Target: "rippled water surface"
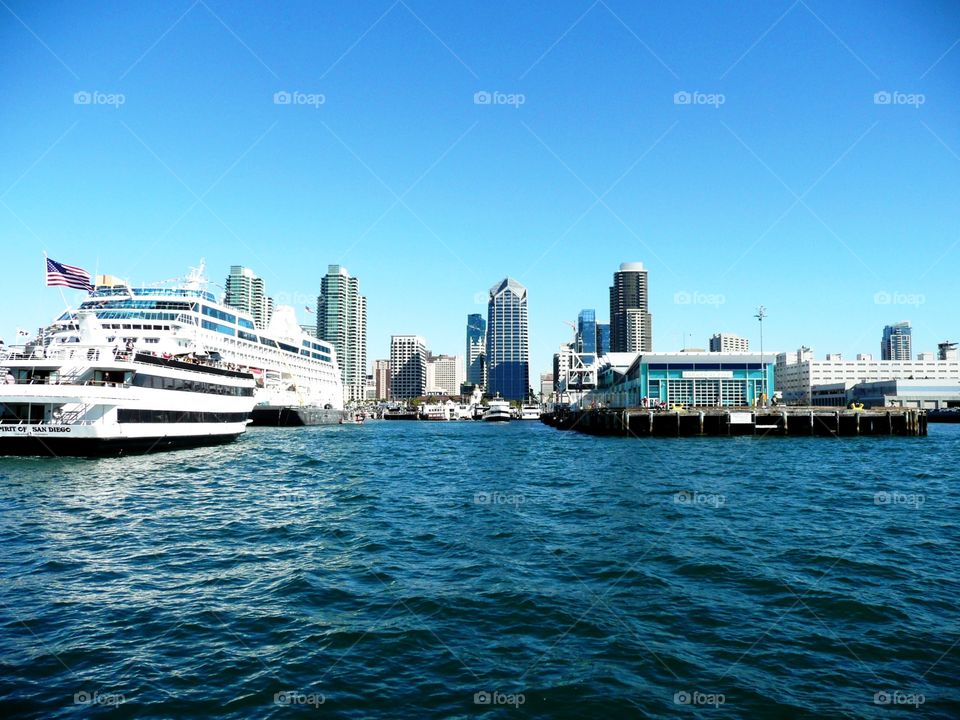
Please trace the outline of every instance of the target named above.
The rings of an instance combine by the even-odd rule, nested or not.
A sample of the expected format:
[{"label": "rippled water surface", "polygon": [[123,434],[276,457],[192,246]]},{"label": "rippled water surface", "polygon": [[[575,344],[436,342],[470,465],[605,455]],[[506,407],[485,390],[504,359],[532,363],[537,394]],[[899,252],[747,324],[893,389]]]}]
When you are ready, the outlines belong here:
[{"label": "rippled water surface", "polygon": [[135,458],[94,460],[0,459],[0,715],[7,717],[286,717],[291,715],[366,717],[960,717],[960,426],[932,426],[928,439],[619,439],[563,433],[538,424],[373,422],[361,427],[254,429],[233,445]]}]

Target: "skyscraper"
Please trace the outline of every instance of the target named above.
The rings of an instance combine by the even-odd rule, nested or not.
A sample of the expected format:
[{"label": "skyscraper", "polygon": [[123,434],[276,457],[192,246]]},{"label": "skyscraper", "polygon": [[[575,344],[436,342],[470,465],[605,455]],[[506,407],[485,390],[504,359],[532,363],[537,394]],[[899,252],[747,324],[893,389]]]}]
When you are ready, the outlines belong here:
[{"label": "skyscraper", "polygon": [[364,400],[367,357],[366,328],[366,297],[359,295],[359,282],[357,278],[351,277],[346,269],[338,265],[329,265],[327,274],[322,278],[320,295],[317,300],[317,336],[334,345],[339,362],[346,400],[360,402]]},{"label": "skyscraper", "polygon": [[427,371],[426,394],[459,395],[461,384],[465,382],[464,366],[458,356],[428,354],[426,367]]},{"label": "skyscraper", "polygon": [[425,394],[426,382],[426,344],[423,337],[410,335],[396,335],[391,337],[390,362],[390,385],[391,397],[395,399],[406,399],[418,397]]},{"label": "skyscraper", "polygon": [[224,284],[225,290],[224,304],[237,309],[249,312],[253,317],[256,328],[263,330],[269,325],[273,309],[273,300],[266,295],[264,281],[250,269],[242,266],[232,266]]},{"label": "skyscraper", "polygon": [[709,339],[709,348],[710,352],[749,352],[749,339],[728,333],[716,333]]},{"label": "skyscraper", "polygon": [[390,393],[390,360],[374,360],[373,365],[373,370],[376,400],[389,400],[391,396]]},{"label": "skyscraper", "polygon": [[[614,273],[613,284],[610,288],[610,352],[652,352],[652,317],[649,312],[648,299],[648,275],[642,263],[622,263],[618,271]],[[628,314],[631,309],[636,312]]]},{"label": "skyscraper", "polygon": [[610,323],[597,323],[597,354],[600,356],[607,354],[611,351],[610,342]]},{"label": "skyscraper", "polygon": [[484,387],[486,381],[485,374],[486,330],[487,324],[481,314],[470,314],[467,319],[466,336],[466,354],[465,358],[466,368],[466,382],[470,384]]},{"label": "skyscraper", "polygon": [[584,309],[579,313],[578,317],[576,343],[577,343],[577,352],[588,356],[582,360],[589,365],[595,359],[597,352],[597,327],[595,310],[591,309]]},{"label": "skyscraper", "polygon": [[530,390],[529,377],[527,289],[516,281],[507,277],[489,290],[486,354],[487,370],[487,392],[492,395],[499,393],[505,400],[525,400]]},{"label": "skyscraper", "polygon": [[903,321],[884,327],[881,345],[881,360],[912,360],[912,330],[909,321]]}]

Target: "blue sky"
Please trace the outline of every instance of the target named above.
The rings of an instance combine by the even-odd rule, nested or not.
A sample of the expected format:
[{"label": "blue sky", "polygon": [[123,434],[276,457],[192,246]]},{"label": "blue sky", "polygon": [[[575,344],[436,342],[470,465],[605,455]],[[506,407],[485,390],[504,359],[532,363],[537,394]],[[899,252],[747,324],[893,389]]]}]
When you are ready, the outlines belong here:
[{"label": "blue sky", "polygon": [[[212,280],[221,284],[230,264],[247,264],[266,279],[269,293],[307,313],[328,263],[341,263],[359,277],[368,301],[370,358],[386,357],[391,333],[421,333],[435,352],[463,353],[466,314],[484,311],[485,291],[507,274],[528,286],[532,373],[545,371],[581,307],[607,319],[610,276],[622,261],[644,261],[650,273],[655,350],[704,345],[715,330],[744,334],[759,343],[755,306],[766,305],[765,349],[811,346],[818,352],[877,352],[884,323],[912,320],[915,350],[933,349],[940,339],[960,340],[956,288],[960,251],[960,6],[952,2],[833,2],[641,3],[612,0],[527,3],[426,1],[263,3],[178,0],[158,4],[1,1],[0,6],[0,227],[6,268],[0,335],[10,343],[16,326],[34,330],[62,311],[59,291],[43,286],[42,255],[145,282],[180,276],[203,255]],[[274,103],[277,92],[301,93],[293,104]],[[488,104],[474,102],[482,92],[500,93]]]}]

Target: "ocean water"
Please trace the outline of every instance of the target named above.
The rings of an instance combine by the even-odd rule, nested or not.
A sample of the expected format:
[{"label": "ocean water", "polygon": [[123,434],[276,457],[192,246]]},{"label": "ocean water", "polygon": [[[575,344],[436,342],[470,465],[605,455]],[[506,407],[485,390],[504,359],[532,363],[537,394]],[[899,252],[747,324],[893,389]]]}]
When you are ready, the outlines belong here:
[{"label": "ocean water", "polygon": [[343,717],[960,718],[960,426],[931,425],[929,438],[791,439],[621,439],[563,433],[538,424],[371,422],[362,426],[253,430],[233,445],[122,459],[0,459],[0,714],[4,717],[225,718]]}]

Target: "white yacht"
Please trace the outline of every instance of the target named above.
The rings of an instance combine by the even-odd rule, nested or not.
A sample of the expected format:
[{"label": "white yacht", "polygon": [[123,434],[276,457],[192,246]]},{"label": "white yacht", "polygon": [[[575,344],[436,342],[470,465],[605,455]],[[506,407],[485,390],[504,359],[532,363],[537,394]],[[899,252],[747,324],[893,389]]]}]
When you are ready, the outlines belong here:
[{"label": "white yacht", "polygon": [[535,404],[523,404],[520,409],[519,420],[539,420],[541,415],[541,409],[539,405]]},{"label": "white yacht", "polygon": [[[86,453],[98,449],[160,449],[187,442],[157,442],[155,438],[191,437],[190,444],[203,444],[210,434],[232,439],[243,432],[252,415],[255,422],[274,425],[337,423],[343,415],[343,390],[336,355],[332,345],[305,334],[296,323],[292,308],[277,308],[268,330],[257,329],[250,314],[222,304],[206,288],[202,264],[174,287],[132,288],[126,285],[97,286],[76,311],[65,311],[30,349],[0,362],[0,411],[0,453],[21,452],[24,444],[3,442],[3,438],[32,435],[87,437],[94,442],[60,444]],[[205,420],[207,412],[228,412],[217,397],[231,395],[233,386],[243,389],[242,400],[230,403],[229,413],[243,413],[242,418],[210,430],[192,424]],[[189,412],[186,422],[167,414],[156,422],[147,422],[151,412]],[[131,422],[149,425],[152,436],[127,427]],[[223,382],[203,382],[196,374],[216,374]],[[187,407],[181,389],[197,392]],[[45,385],[43,392],[31,394],[26,387]],[[147,439],[130,445],[125,440],[141,436]],[[91,388],[98,388],[106,397],[93,397]],[[159,391],[144,396],[136,387]],[[165,378],[168,373],[175,380],[171,387]]]},{"label": "white yacht", "polygon": [[509,402],[501,398],[497,397],[489,401],[489,405],[483,416],[483,421],[509,421],[512,419]]}]

